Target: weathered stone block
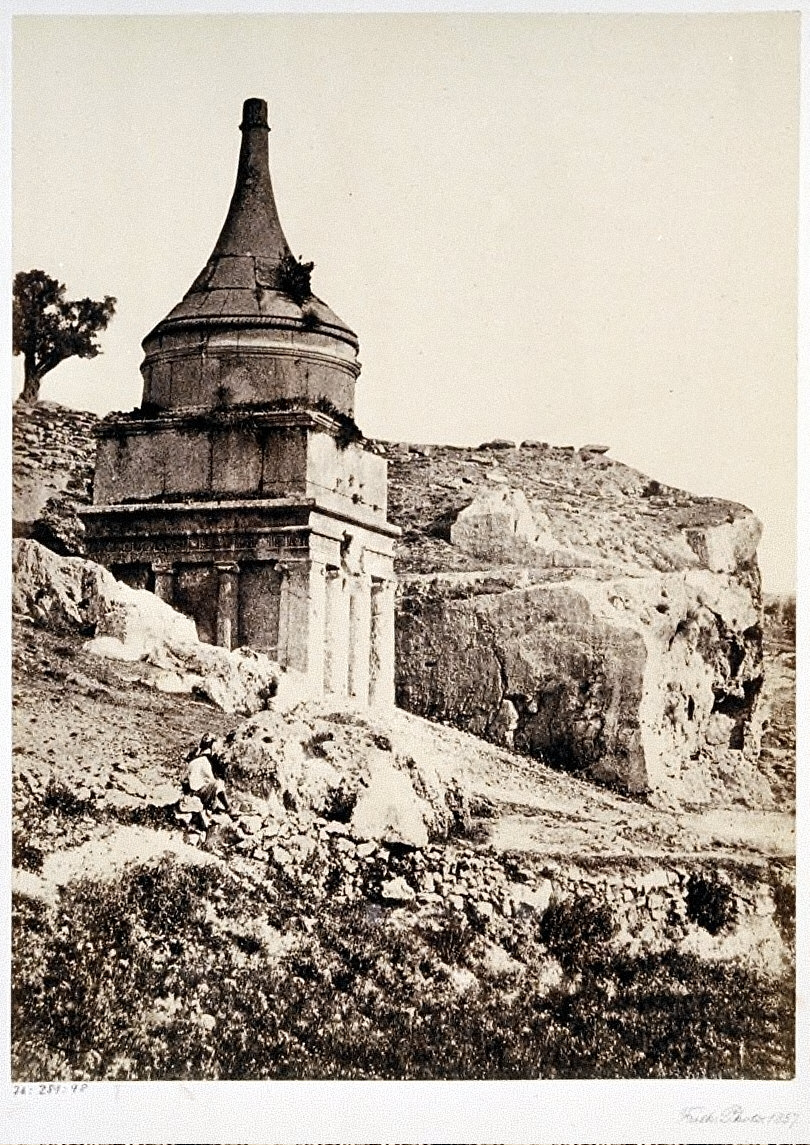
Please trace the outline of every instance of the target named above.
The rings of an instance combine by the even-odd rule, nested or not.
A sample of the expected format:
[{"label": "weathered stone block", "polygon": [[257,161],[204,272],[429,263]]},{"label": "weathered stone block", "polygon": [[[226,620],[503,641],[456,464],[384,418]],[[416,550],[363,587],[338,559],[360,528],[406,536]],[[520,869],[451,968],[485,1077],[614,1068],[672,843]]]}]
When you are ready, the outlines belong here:
[{"label": "weathered stone block", "polygon": [[163,466],[163,492],[170,496],[175,494],[181,497],[186,494],[205,496],[211,492],[211,437],[205,430],[170,430],[150,436],[152,450],[156,463]]},{"label": "weathered stone block", "polygon": [[239,575],[239,626],[238,643],[266,653],[274,659],[278,658],[279,621],[282,575],[272,564],[255,562],[241,565]]},{"label": "weathered stone block", "polygon": [[262,472],[262,446],[257,435],[250,427],[243,426],[233,429],[224,428],[211,434],[211,464],[210,487],[212,494],[217,498],[221,495],[253,494],[260,487]]},{"label": "weathered stone block", "polygon": [[94,499],[97,504],[111,503],[121,501],[147,500],[161,495],[164,488],[164,463],[160,451],[155,449],[149,437],[145,435],[123,431],[118,435],[102,438],[99,442],[97,454],[97,470],[94,486]]},{"label": "weathered stone block", "polygon": [[187,356],[173,358],[170,363],[171,371],[171,401],[173,407],[187,407],[205,404],[205,396],[202,389],[202,357],[192,354]]},{"label": "weathered stone block", "polygon": [[261,491],[268,496],[279,497],[294,493],[304,493],[306,489],[307,445],[306,431],[302,430],[289,433],[268,431],[263,441],[262,454],[263,461],[262,469]]}]

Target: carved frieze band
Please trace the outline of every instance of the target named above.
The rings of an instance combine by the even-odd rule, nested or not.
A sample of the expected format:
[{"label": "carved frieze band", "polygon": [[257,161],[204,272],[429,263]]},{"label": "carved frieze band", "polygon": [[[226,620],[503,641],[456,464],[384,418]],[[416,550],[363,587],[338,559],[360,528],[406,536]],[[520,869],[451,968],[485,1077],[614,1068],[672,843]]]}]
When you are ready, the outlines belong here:
[{"label": "carved frieze band", "polygon": [[284,534],[270,535],[258,533],[233,535],[209,535],[164,538],[128,537],[124,538],[108,537],[88,538],[87,545],[89,552],[107,562],[126,563],[140,563],[139,558],[146,562],[161,558],[165,561],[186,559],[192,561],[210,559],[220,564],[255,559],[273,559],[274,555],[307,554],[309,547],[306,536]]}]

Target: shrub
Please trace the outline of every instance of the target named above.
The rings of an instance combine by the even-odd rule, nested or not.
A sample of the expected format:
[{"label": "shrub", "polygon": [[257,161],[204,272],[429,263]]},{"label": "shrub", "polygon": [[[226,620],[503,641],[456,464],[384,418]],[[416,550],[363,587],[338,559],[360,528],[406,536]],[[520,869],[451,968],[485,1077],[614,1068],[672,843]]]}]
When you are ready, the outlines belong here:
[{"label": "shrub", "polygon": [[302,324],[305,330],[315,330],[320,324],[320,320],[316,311],[313,307],[309,306],[302,307]]},{"label": "shrub", "polygon": [[[602,953],[555,989],[542,984],[548,954],[529,937],[517,953],[526,968],[519,982],[501,989],[477,960],[485,945],[454,915],[408,927],[401,912],[362,902],[315,900],[301,886],[242,884],[219,865],[182,867],[168,861],[126,870],[115,883],[86,882],[66,888],[53,911],[29,900],[15,901],[12,993],[13,1075],[18,1080],[111,1079],[399,1078],[403,1079],[785,1077],[793,1070],[792,981],[760,978],[740,965],[711,964],[676,952],[635,957],[608,947],[609,919],[587,898],[550,908],[541,925],[555,951]],[[284,954],[262,937],[268,923],[286,932]],[[451,968],[464,965],[476,976],[462,991]]]},{"label": "shrub", "polygon": [[89,813],[92,809],[92,800],[79,798],[70,786],[52,776],[49,781],[43,797],[43,807],[45,811],[54,813],[67,817],[78,817]]},{"label": "shrub", "polygon": [[278,277],[279,289],[299,305],[312,296],[310,279],[314,266],[313,262],[305,263],[289,254],[282,259],[278,269]]},{"label": "shrub", "polygon": [[610,908],[585,895],[568,900],[551,903],[541,918],[538,929],[538,938],[566,969],[578,968],[598,956],[616,931]]},{"label": "shrub", "polygon": [[774,906],[774,918],[783,938],[790,943],[795,940],[796,922],[796,894],[794,884],[778,881],[773,884],[772,891]]},{"label": "shrub", "polygon": [[471,943],[473,933],[465,919],[456,912],[445,912],[433,925],[420,927],[419,934],[444,963],[453,966],[463,964]]},{"label": "shrub", "polygon": [[338,786],[330,789],[327,794],[320,812],[323,818],[346,824],[351,820],[359,793],[350,789],[344,780]]},{"label": "shrub", "polygon": [[41,849],[27,840],[21,832],[15,831],[12,836],[12,866],[24,869],[34,873],[40,872],[43,864],[43,854]]},{"label": "shrub", "polygon": [[732,887],[728,883],[720,881],[716,873],[707,876],[699,872],[692,872],[686,885],[686,905],[687,917],[712,935],[716,935],[733,923],[737,912],[735,897]]}]

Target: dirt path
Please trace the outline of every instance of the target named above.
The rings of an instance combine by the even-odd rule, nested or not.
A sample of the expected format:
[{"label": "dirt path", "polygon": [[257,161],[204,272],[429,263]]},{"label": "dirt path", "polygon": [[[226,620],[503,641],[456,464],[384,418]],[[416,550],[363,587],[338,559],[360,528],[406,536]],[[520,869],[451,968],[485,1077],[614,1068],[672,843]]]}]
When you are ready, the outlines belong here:
[{"label": "dirt path", "polygon": [[39,874],[18,869],[13,870],[12,891],[50,903],[56,902],[58,889],[84,878],[103,881],[115,878],[127,864],[144,864],[172,855],[183,863],[202,864],[220,863],[217,857],[186,844],[179,833],[134,825],[120,827],[105,835],[92,838],[77,847],[50,852],[44,859]]}]

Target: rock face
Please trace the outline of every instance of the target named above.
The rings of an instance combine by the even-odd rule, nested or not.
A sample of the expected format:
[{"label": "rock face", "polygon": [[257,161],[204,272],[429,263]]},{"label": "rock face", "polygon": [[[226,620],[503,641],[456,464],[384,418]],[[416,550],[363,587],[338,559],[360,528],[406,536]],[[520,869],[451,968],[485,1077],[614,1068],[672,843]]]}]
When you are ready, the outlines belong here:
[{"label": "rock face", "polygon": [[84,528],[76,511],[91,501],[96,445],[93,430],[99,419],[91,412],[72,410],[55,403],[41,402],[33,406],[22,403],[15,404],[13,418],[13,496],[12,511],[14,536],[35,538],[61,554],[84,555]]},{"label": "rock face", "polygon": [[404,708],[454,725],[624,790],[697,805],[733,802],[769,807],[773,793],[757,766],[759,743],[757,703],[762,685],[761,606],[756,551],[761,526],[747,509],[665,488],[599,454],[537,447],[472,450],[383,446],[389,457],[394,519],[404,525],[397,632],[397,700]]},{"label": "rock face", "polygon": [[142,663],[145,682],[165,692],[192,693],[209,700],[225,711],[249,714],[271,706],[290,706],[309,693],[304,681],[297,673],[284,672],[270,658],[246,648],[231,652],[198,641],[194,621],[175,611],[149,591],[133,589],[116,580],[104,567],[78,557],[61,557],[33,540],[16,540],[13,544],[12,567],[13,581],[12,610],[49,629],[78,630],[89,637],[85,649],[110,659]]}]

